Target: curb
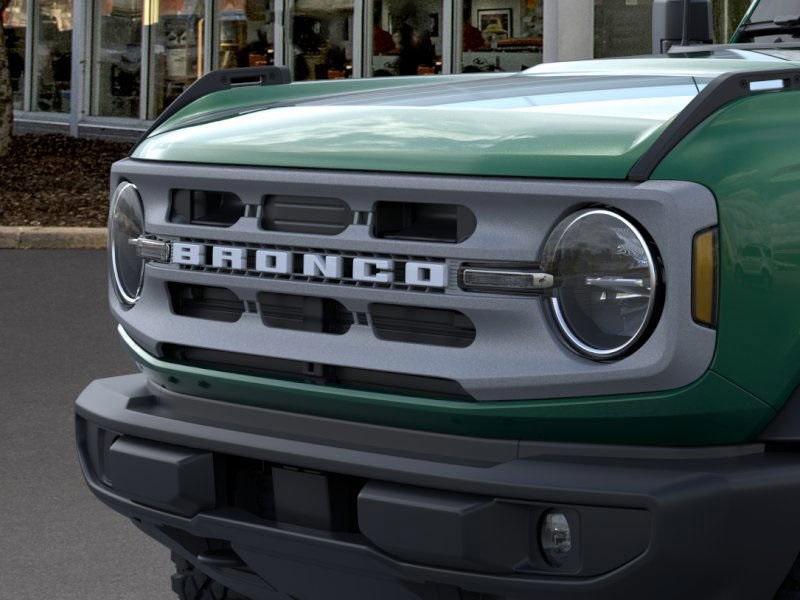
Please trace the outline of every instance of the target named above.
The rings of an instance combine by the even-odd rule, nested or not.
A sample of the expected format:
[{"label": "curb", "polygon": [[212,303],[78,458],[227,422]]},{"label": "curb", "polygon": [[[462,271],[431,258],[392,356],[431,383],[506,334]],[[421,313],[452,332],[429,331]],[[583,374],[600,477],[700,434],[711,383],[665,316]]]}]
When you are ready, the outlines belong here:
[{"label": "curb", "polygon": [[100,227],[18,227],[0,226],[0,249],[105,249],[107,245],[107,229]]}]

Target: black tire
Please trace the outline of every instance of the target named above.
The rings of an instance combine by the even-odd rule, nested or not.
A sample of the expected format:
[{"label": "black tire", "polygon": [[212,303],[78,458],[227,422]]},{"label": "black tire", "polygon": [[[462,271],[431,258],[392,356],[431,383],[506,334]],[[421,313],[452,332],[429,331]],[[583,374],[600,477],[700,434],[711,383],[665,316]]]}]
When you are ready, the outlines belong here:
[{"label": "black tire", "polygon": [[176,572],[172,577],[172,588],[180,600],[249,600],[249,599],[225,587],[198,570],[189,562],[179,557],[173,555],[173,561],[176,567]]}]

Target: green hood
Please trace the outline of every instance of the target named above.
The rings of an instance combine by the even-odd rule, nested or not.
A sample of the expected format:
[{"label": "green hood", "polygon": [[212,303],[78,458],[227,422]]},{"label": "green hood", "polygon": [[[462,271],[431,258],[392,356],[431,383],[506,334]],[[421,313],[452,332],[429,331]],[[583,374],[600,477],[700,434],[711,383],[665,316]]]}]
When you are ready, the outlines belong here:
[{"label": "green hood", "polygon": [[238,89],[212,94],[178,112],[138,146],[132,156],[137,159],[256,166],[475,175],[565,178],[622,179],[671,119],[683,109],[709,80],[728,71],[785,66],[787,62],[767,60],[677,59],[656,58],[547,64],[520,74],[381,79],[317,83]]}]

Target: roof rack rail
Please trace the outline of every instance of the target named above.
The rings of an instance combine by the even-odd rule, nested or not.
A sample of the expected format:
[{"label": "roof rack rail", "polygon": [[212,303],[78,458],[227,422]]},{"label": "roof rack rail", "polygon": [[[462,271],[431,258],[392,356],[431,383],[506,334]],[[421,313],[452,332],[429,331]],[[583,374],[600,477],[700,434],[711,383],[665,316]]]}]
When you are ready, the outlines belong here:
[{"label": "roof rack rail", "polygon": [[743,71],[724,74],[713,80],[673,119],[660,136],[632,167],[627,178],[632,181],[642,182],[648,180],[659,164],[683,139],[705,120],[730,103],[757,93],[772,93],[791,90],[800,90],[800,67],[787,69],[772,69],[760,71]]},{"label": "roof rack rail", "polygon": [[161,114],[152,124],[142,137],[140,142],[146,138],[166,121],[187,105],[209,94],[234,88],[253,86],[281,85],[291,83],[291,74],[289,68],[284,66],[260,66],[218,70],[210,72],[198,80],[177,97]]}]

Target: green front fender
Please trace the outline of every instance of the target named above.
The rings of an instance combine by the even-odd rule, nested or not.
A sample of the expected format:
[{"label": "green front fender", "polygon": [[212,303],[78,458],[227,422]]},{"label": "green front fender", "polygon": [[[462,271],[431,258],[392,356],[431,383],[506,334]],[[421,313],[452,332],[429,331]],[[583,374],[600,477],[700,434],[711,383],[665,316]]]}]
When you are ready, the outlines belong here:
[{"label": "green front fender", "polygon": [[699,183],[710,189],[717,199],[720,227],[720,286],[718,344],[712,369],[778,410],[800,384],[800,200],[800,91],[760,92],[729,105],[699,126],[664,160],[654,174],[654,179],[677,179]]}]

